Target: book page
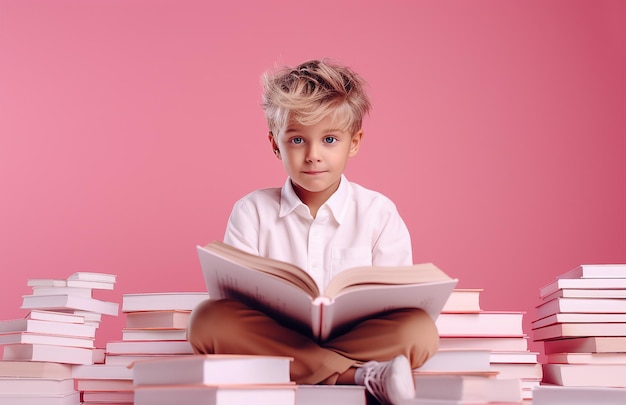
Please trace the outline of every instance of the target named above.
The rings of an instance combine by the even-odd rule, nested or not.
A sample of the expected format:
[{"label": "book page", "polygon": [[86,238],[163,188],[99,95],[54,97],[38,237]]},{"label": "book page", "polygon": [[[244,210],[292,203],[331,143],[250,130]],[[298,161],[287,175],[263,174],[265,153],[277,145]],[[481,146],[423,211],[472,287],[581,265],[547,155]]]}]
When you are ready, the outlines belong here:
[{"label": "book page", "polygon": [[255,255],[245,252],[219,241],[214,241],[204,247],[197,247],[212,252],[217,255],[227,258],[246,266],[284,279],[299,287],[313,298],[321,294],[316,283],[310,275],[305,271],[289,263],[276,260]]},{"label": "book page", "polygon": [[383,267],[379,266],[359,267],[348,269],[341,272],[333,278],[323,294],[326,297],[333,298],[347,289],[358,288],[381,284],[392,285],[429,282],[433,281],[450,280],[451,278],[432,263],[424,263],[408,266],[389,266]]},{"label": "book page", "polygon": [[458,280],[454,279],[443,281],[406,285],[381,285],[360,289],[352,289],[339,295],[329,302],[323,304],[322,313],[322,325],[320,335],[322,340],[328,339],[347,325],[351,324],[356,320],[360,320],[378,313],[403,308],[421,308],[435,321],[441,311]]},{"label": "book page", "polygon": [[311,326],[315,324],[319,325],[320,312],[318,306],[313,304],[313,298],[290,282],[276,276],[252,269],[244,265],[223,257],[218,256],[198,246],[199,257],[209,295],[213,299],[230,298],[239,300],[249,305],[254,306],[273,316],[291,320],[303,328],[310,331],[314,337],[320,328]]}]

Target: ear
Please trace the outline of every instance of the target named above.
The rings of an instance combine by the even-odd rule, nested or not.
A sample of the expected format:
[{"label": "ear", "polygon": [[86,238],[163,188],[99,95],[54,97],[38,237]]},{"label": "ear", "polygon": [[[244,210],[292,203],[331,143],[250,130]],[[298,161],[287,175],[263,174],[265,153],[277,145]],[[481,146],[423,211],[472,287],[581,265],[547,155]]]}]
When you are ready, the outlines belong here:
[{"label": "ear", "polygon": [[268,132],[268,139],[271,145],[274,154],[278,159],[282,158],[280,156],[280,151],[276,142],[276,140],[272,132]]},{"label": "ear", "polygon": [[351,139],[351,143],[349,153],[349,157],[353,157],[358,153],[362,139],[364,135],[364,133],[362,129],[359,130],[359,131],[352,135]]}]

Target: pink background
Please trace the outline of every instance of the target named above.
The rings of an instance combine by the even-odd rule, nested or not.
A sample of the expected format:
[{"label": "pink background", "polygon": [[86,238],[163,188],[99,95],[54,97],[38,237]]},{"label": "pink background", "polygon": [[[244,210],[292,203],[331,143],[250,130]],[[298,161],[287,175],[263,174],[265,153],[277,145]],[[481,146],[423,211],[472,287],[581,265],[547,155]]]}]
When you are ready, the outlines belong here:
[{"label": "pink background", "polygon": [[[486,310],[527,310],[525,326],[529,333],[539,289],[558,275],[582,263],[625,262],[625,25],[623,1],[479,1],[276,1],[0,0],[0,297],[0,320],[21,317],[26,311],[19,309],[28,278],[63,278],[78,270],[118,274],[116,290],[97,297],[120,302],[123,293],[205,290],[194,246],[221,238],[233,201],[255,188],[282,185],[285,175],[266,141],[266,127],[260,107],[259,74],[275,64],[291,64],[330,55],[358,70],[370,84],[374,109],[364,125],[366,135],[361,153],[349,163],[348,179],[389,195],[397,204],[413,236],[415,262],[431,261],[460,280],[459,287],[484,288],[482,303]],[[99,332],[98,344],[121,338],[124,317],[106,317]]]}]

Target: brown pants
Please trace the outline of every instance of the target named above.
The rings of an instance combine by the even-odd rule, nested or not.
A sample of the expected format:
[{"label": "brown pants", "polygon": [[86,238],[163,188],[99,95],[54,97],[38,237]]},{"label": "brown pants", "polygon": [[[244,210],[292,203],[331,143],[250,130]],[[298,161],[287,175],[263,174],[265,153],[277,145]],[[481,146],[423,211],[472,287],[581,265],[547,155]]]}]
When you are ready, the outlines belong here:
[{"label": "brown pants", "polygon": [[291,364],[291,379],[299,384],[334,384],[338,376],[352,367],[371,360],[386,361],[402,353],[409,359],[413,368],[420,366],[437,351],[439,342],[438,332],[433,320],[423,310],[409,309],[392,311],[363,321],[345,333],[321,344],[307,336],[279,323],[265,313],[230,299],[216,300],[209,299],[200,304],[194,309],[189,323],[188,338],[196,354],[236,354],[269,355],[291,357],[295,360]]}]

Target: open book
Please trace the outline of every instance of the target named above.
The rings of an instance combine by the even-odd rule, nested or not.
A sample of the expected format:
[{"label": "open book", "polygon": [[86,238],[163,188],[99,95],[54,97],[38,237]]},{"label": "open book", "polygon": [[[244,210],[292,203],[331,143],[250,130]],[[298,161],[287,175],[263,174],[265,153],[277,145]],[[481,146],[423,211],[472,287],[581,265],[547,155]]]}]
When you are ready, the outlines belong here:
[{"label": "open book", "polygon": [[280,320],[294,323],[312,336],[323,342],[363,319],[390,310],[405,308],[420,308],[436,319],[458,281],[430,263],[396,267],[361,267],[345,270],[334,277],[325,291],[321,292],[312,277],[302,269],[288,263],[247,253],[218,241],[214,241],[203,247],[197,246],[199,258],[209,295],[212,299],[231,298],[241,300],[262,310]]}]

